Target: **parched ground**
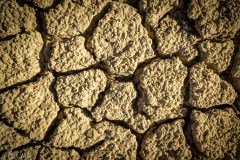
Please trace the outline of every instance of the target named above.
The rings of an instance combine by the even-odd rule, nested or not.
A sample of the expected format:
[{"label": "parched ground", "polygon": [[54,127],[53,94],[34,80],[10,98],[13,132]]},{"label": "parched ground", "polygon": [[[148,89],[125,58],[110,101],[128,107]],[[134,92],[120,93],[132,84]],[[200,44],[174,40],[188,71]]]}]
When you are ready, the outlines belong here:
[{"label": "parched ground", "polygon": [[98,0],[0,0],[0,156],[0,160],[15,159],[43,160],[50,159],[66,159],[110,160],[114,159],[137,160],[180,160],[184,159],[203,160],[225,159],[240,160],[240,0]]}]

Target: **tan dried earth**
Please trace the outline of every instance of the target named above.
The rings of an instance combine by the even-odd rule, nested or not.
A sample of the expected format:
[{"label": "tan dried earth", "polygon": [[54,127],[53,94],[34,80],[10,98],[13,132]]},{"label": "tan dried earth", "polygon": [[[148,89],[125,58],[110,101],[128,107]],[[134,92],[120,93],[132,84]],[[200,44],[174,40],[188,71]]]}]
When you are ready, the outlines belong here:
[{"label": "tan dried earth", "polygon": [[0,0],[0,159],[59,160],[81,159],[96,160],[100,159],[109,160],[119,159],[130,160],[191,160],[212,160],[217,159],[240,160],[240,0],[84,0]]}]

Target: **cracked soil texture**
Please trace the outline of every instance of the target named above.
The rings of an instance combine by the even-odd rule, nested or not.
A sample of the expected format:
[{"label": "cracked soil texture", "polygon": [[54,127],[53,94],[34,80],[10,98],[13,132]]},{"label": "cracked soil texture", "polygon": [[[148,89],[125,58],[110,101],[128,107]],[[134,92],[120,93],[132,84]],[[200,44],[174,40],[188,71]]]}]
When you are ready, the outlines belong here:
[{"label": "cracked soil texture", "polygon": [[105,160],[123,159],[128,160],[180,160],[184,159],[203,160],[221,159],[234,160],[240,160],[240,0],[84,0],[0,0],[0,160],[10,159],[45,160],[59,159],[68,160],[72,159]]}]

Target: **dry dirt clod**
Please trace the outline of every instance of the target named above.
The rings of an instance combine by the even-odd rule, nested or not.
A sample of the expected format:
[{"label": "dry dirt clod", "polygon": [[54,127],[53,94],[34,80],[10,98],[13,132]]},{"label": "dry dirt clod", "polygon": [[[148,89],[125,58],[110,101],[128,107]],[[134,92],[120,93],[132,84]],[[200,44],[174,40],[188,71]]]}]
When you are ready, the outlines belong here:
[{"label": "dry dirt clod", "polygon": [[140,154],[142,158],[147,160],[152,159],[171,159],[169,160],[178,159],[186,159],[190,160],[192,156],[191,152],[189,148],[190,148],[186,142],[184,134],[183,135],[183,130],[184,120],[176,120],[176,121],[169,123],[163,124],[158,127],[156,131],[152,132],[146,134],[142,143]]},{"label": "dry dirt clod", "polygon": [[0,107],[1,105],[0,115],[16,128],[25,131],[29,138],[36,140],[42,140],[44,137],[51,123],[56,117],[59,109],[58,105],[54,101],[53,96],[49,89],[49,85],[50,86],[54,78],[51,73],[46,73],[38,79],[38,81],[28,84],[20,86],[15,89],[0,94]]},{"label": "dry dirt clod", "polygon": [[212,69],[218,73],[225,71],[230,64],[234,49],[234,45],[232,40],[228,40],[223,42],[212,42],[208,40],[201,42],[198,46],[200,50],[202,62],[203,60],[208,66],[208,67]]},{"label": "dry dirt clod", "polygon": [[183,96],[183,89],[184,81],[187,75],[187,67],[184,66],[179,58],[173,58],[171,59],[161,60],[159,59],[155,60],[145,67],[143,69],[138,78],[140,81],[139,88],[141,92],[141,98],[138,103],[141,110],[151,117],[152,120],[156,122],[160,122],[165,120],[184,116],[186,109],[182,107],[184,97]]},{"label": "dry dirt clod", "polygon": [[132,82],[128,82],[124,83],[120,82],[114,82],[110,84],[110,88],[109,89],[106,93],[103,101],[93,112],[93,117],[97,120],[95,121],[100,121],[105,118],[109,119],[110,120],[117,120],[126,122],[132,129],[139,133],[143,133],[148,129],[152,122],[149,120],[143,115],[137,112],[137,108],[135,109],[133,108],[138,106],[133,106],[133,102],[136,98],[137,94],[133,84]]},{"label": "dry dirt clod", "polygon": [[95,63],[95,60],[94,60],[92,55],[86,50],[84,45],[85,41],[85,38],[81,36],[77,36],[75,37],[70,39],[63,42],[55,42],[52,47],[51,56],[49,62],[49,68],[54,70],[58,72],[65,72],[69,71],[78,70],[86,68]]},{"label": "dry dirt clod", "polygon": [[213,109],[209,111],[205,112],[198,111],[196,110],[192,111],[191,116],[191,127],[193,140],[199,152],[200,152],[204,155],[209,159],[215,159],[224,158],[225,155],[229,159],[237,159],[236,155],[237,153],[237,147],[240,140],[240,119],[236,116],[234,112],[230,107],[226,109]]},{"label": "dry dirt clod", "polygon": [[5,150],[11,150],[18,147],[22,145],[24,145],[30,142],[30,139],[21,135],[14,130],[14,128],[8,126],[1,122],[0,123],[0,151]]},{"label": "dry dirt clod", "polygon": [[40,66],[40,52],[43,46],[43,41],[40,33],[35,31],[36,32],[32,32],[21,34],[19,34],[14,38],[10,40],[0,42],[0,77],[0,89],[13,85],[17,83],[25,81],[30,79],[38,73],[39,73],[41,69]]},{"label": "dry dirt clod", "polygon": [[98,69],[94,69],[96,70],[92,70],[84,71],[75,75],[63,76],[57,78],[57,81],[55,86],[57,93],[58,99],[61,104],[65,106],[77,106],[82,108],[86,108],[90,110],[91,108],[95,103],[98,98],[99,93],[104,91],[104,90],[106,86],[107,79],[103,71],[102,71]]},{"label": "dry dirt clod", "polygon": [[158,25],[159,21],[164,15],[172,10],[174,10],[182,7],[183,5],[183,1],[181,0],[160,0],[162,1],[156,0],[140,0],[139,7],[139,8],[141,12],[145,13],[145,18],[146,24],[150,26],[152,28],[156,28]]},{"label": "dry dirt clod", "polygon": [[104,65],[111,74],[119,76],[128,76],[133,74],[138,64],[150,58],[154,57],[154,53],[151,47],[152,41],[148,36],[147,30],[142,26],[141,21],[141,17],[134,8],[126,4],[121,3],[117,2],[112,2],[110,6],[109,12],[100,20],[91,37],[88,41],[88,45],[89,47],[95,55],[97,60],[103,61]]},{"label": "dry dirt clod", "polygon": [[188,11],[188,17],[195,20],[195,26],[198,31],[203,38],[206,38],[211,39],[219,37],[220,38],[232,38],[235,34],[240,28],[240,0],[213,0],[209,1],[203,0],[191,0],[189,4]]},{"label": "dry dirt clod", "polygon": [[0,158],[4,160],[22,159],[27,160],[33,160],[37,158],[38,152],[40,148],[40,146],[36,146],[32,147],[29,147],[22,149],[14,151],[8,151],[2,154]]},{"label": "dry dirt clod", "polygon": [[234,64],[232,68],[231,73],[234,83],[233,84],[238,91],[240,91],[240,49],[239,51],[235,57]]},{"label": "dry dirt clod", "polygon": [[72,0],[62,0],[64,1],[55,8],[49,10],[49,12],[44,14],[45,15],[46,29],[48,34],[56,36],[62,38],[71,38],[71,37],[83,34],[90,25],[94,17],[98,15],[101,11],[111,0],[84,0],[80,1]]},{"label": "dry dirt clod", "polygon": [[40,150],[39,157],[39,159],[44,160],[54,160],[58,159],[65,160],[75,160],[80,159],[80,157],[79,153],[72,149],[57,149],[49,147],[47,147],[43,146]]},{"label": "dry dirt clod", "polygon": [[37,25],[36,20],[35,14],[35,10],[27,5],[19,6],[16,0],[1,0],[0,3],[0,9],[1,7],[0,14],[0,38],[4,38],[11,35],[15,35],[19,33],[23,30],[26,31],[30,31],[35,29]]},{"label": "dry dirt clod", "polygon": [[162,19],[159,24],[159,27],[155,29],[155,33],[157,44],[157,50],[159,55],[164,56],[170,56],[174,54],[177,54],[182,61],[186,63],[190,62],[198,55],[198,51],[194,45],[196,44],[199,39],[195,33],[193,33],[193,30],[189,25],[185,18],[183,13],[179,12],[174,13],[176,14],[167,15],[164,19]]},{"label": "dry dirt clod", "polygon": [[234,101],[237,96],[237,95],[234,89],[231,84],[226,81],[222,80],[217,74],[213,72],[213,70],[207,68],[206,64],[202,63],[195,64],[190,70],[190,76],[189,80],[190,84],[190,96],[189,103],[193,106],[199,108],[209,108],[220,105],[227,104],[233,104]]},{"label": "dry dirt clod", "polygon": [[110,158],[116,158],[135,159],[136,155],[137,146],[136,137],[128,130],[105,121],[98,123],[93,125],[93,120],[86,116],[83,111],[79,108],[66,108],[64,111],[66,118],[61,121],[58,127],[54,132],[52,136],[50,144],[56,147],[71,147],[73,146],[82,149],[84,149],[104,140],[104,142],[96,147],[92,150],[84,153],[83,157],[87,157],[91,159],[91,157],[100,157],[104,155]]}]

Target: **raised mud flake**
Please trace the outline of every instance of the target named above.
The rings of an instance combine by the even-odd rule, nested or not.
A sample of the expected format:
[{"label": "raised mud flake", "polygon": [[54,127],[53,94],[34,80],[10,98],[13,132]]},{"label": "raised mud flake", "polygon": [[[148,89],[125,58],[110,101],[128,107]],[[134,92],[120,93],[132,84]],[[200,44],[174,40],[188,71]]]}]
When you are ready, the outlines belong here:
[{"label": "raised mud flake", "polygon": [[179,12],[174,13],[176,14],[169,15],[162,19],[159,24],[159,28],[155,28],[155,32],[157,44],[157,50],[159,55],[166,56],[170,56],[174,54],[177,54],[182,61],[186,63],[190,62],[198,55],[198,51],[194,45],[196,44],[199,39],[196,34],[194,34],[193,30],[189,25],[183,13]]},{"label": "raised mud flake", "polygon": [[96,59],[104,62],[104,65],[110,73],[119,76],[128,76],[133,74],[138,64],[154,56],[154,53],[151,47],[152,43],[151,39],[148,36],[147,30],[143,27],[141,23],[141,19],[140,15],[136,12],[134,8],[126,4],[115,2],[113,2],[108,13],[99,21],[98,25],[94,31],[93,34],[88,41],[88,45],[94,54],[95,52]]},{"label": "raised mud flake", "polygon": [[0,151],[5,150],[11,150],[18,147],[28,143],[30,142],[30,139],[21,135],[14,130],[14,128],[8,126],[1,122],[0,123]]},{"label": "raised mud flake", "polygon": [[186,109],[182,107],[183,103],[183,89],[184,81],[187,75],[187,69],[182,63],[179,58],[171,58],[173,59],[161,60],[159,59],[152,62],[143,69],[138,78],[140,81],[139,86],[138,86],[141,92],[141,98],[138,103],[141,110],[151,117],[152,120],[156,122],[160,122],[165,120],[184,116]]},{"label": "raised mud flake", "polygon": [[40,148],[40,146],[33,146],[25,148],[19,150],[13,151],[8,151],[4,153],[0,156],[1,159],[6,160],[20,159],[23,160],[21,159],[28,160],[32,160],[37,158],[38,152]]},{"label": "raised mud flake", "polygon": [[120,82],[114,82],[110,84],[110,88],[109,89],[106,93],[103,102],[98,106],[96,108],[93,112],[93,117],[97,120],[95,121],[100,121],[103,119],[122,121],[123,121],[128,124],[131,128],[135,130],[136,132],[143,133],[148,129],[152,122],[145,116],[141,114],[137,111],[137,107],[136,109],[134,109],[133,102],[136,98],[137,94],[135,89],[133,83],[129,82],[124,83]]},{"label": "raised mud flake", "polygon": [[84,154],[83,157],[91,158],[96,157],[106,156],[110,158],[118,158],[133,159],[136,155],[137,146],[136,137],[128,130],[105,121],[100,122],[96,124],[93,123],[93,120],[86,116],[82,109],[78,108],[66,108],[64,111],[66,118],[61,121],[58,127],[54,132],[51,138],[50,145],[52,145],[59,148],[64,147],[76,147],[82,149],[87,148],[99,142],[104,141],[93,150]]},{"label": "raised mud flake", "polygon": [[218,73],[225,71],[230,64],[234,49],[234,45],[232,41],[230,40],[229,40],[222,42],[212,42],[208,40],[201,42],[198,46],[200,50],[201,56],[201,58],[207,65]]},{"label": "raised mud flake", "polygon": [[239,51],[235,57],[234,64],[231,70],[231,74],[234,82],[233,84],[238,91],[240,91],[240,49]]},{"label": "raised mud flake", "polygon": [[15,35],[21,32],[23,30],[22,29],[26,31],[30,31],[35,29],[37,25],[36,20],[35,13],[34,9],[26,5],[20,6],[18,4],[16,1],[17,0],[1,0],[0,3],[0,9],[1,7],[0,14],[0,38],[4,38],[11,35]]},{"label": "raised mud flake", "polygon": [[68,160],[70,159],[75,160],[80,158],[80,157],[79,153],[72,149],[57,149],[49,147],[47,147],[43,146],[40,150],[39,157],[40,159],[49,160],[55,159]]},{"label": "raised mud flake", "polygon": [[101,11],[111,0],[89,0],[85,1],[66,0],[62,0],[64,1],[55,8],[51,9],[50,9],[48,13],[45,13],[45,15],[46,29],[48,34],[63,38],[68,38],[79,35],[83,34],[90,25],[94,17],[98,15]]},{"label": "raised mud flake", "polygon": [[240,119],[236,116],[234,112],[230,107],[226,109],[213,109],[209,111],[205,112],[194,110],[191,115],[191,127],[193,140],[199,152],[200,152],[208,158],[211,159],[217,159],[222,158],[227,155],[231,159],[237,159],[237,147],[240,140]]},{"label": "raised mud flake", "polygon": [[193,106],[199,108],[210,108],[218,105],[229,104],[233,104],[234,101],[237,96],[237,95],[234,89],[231,85],[231,84],[226,81],[222,80],[217,74],[213,72],[213,70],[207,68],[207,67],[203,62],[201,63],[195,64],[190,70],[190,79],[189,77],[190,85],[190,96],[189,103]]},{"label": "raised mud flake", "polygon": [[99,93],[103,92],[106,86],[106,83],[107,79],[103,71],[102,71],[98,69],[94,69],[96,70],[92,70],[84,71],[75,75],[73,75],[58,77],[57,80],[55,87],[57,92],[57,95],[61,104],[65,106],[77,106],[82,108],[86,108],[90,110],[92,106],[94,106],[95,103],[98,98]]},{"label": "raised mud flake", "polygon": [[159,21],[164,15],[172,10],[177,9],[182,7],[183,3],[183,1],[181,0],[160,0],[162,1],[156,0],[141,0],[139,4],[139,9],[140,7],[141,12],[145,13],[145,18],[146,24],[150,26],[152,28],[156,28],[158,25]]},{"label": "raised mud flake", "polygon": [[16,128],[25,131],[28,137],[35,140],[42,140],[44,137],[51,123],[56,117],[59,109],[58,105],[54,101],[53,96],[49,89],[49,85],[50,86],[54,78],[51,73],[46,73],[35,82],[17,87],[16,89],[10,90],[4,93],[0,94],[0,107],[1,105],[0,115]]},{"label": "raised mud flake", "polygon": [[34,76],[41,71],[39,59],[40,61],[40,52],[43,46],[43,41],[40,33],[38,32],[30,32],[23,34],[19,34],[14,38],[10,40],[0,42],[0,58],[1,56],[0,63],[0,89],[10,86],[23,81],[31,79]]},{"label": "raised mud flake", "polygon": [[156,131],[152,132],[146,134],[142,143],[140,154],[142,158],[147,160],[150,159],[188,159],[190,160],[192,156],[191,152],[189,148],[190,148],[186,142],[185,137],[183,132],[184,120],[176,120],[176,121],[169,123],[163,124],[158,127]]},{"label": "raised mud flake", "polygon": [[206,1],[200,0],[191,0],[189,4],[188,13],[188,17],[195,20],[195,24],[196,28],[200,34],[203,38],[218,38],[216,37],[223,38],[227,37],[229,38],[233,37],[235,34],[240,28],[240,1],[238,0],[229,0],[225,1],[219,0]]},{"label": "raised mud flake", "polygon": [[62,42],[55,42],[52,47],[51,56],[49,62],[49,68],[54,70],[58,72],[65,72],[69,71],[78,70],[86,68],[95,63],[95,60],[94,60],[92,55],[86,50],[84,45],[85,41],[85,38],[81,36],[77,36],[75,37],[70,39]]}]

